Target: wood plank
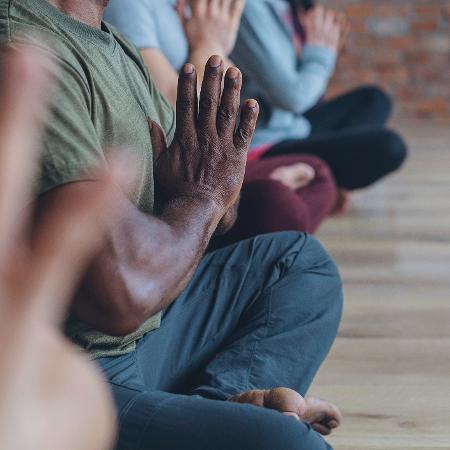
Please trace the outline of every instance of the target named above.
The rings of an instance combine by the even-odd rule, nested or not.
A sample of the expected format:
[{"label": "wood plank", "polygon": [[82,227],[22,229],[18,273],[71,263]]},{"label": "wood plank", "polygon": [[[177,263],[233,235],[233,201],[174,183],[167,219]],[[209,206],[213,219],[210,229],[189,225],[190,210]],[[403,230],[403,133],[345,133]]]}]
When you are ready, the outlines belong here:
[{"label": "wood plank", "polygon": [[320,372],[312,389],[312,394],[332,400],[342,408],[345,417],[343,425],[329,440],[336,450],[419,450],[450,449],[450,127],[421,122],[400,122],[400,127],[411,146],[409,162],[402,172],[369,190],[353,195],[349,214],[328,220],[317,235],[338,261],[344,281],[346,300],[343,321],[335,347]]}]

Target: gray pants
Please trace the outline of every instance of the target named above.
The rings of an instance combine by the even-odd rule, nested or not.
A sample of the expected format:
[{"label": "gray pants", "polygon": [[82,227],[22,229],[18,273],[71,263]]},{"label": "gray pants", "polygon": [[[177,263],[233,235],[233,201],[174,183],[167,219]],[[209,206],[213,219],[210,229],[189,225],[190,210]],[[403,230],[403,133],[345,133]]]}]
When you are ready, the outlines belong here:
[{"label": "gray pants", "polygon": [[188,287],[164,314],[161,328],[149,333],[138,342],[136,351],[124,356],[97,360],[110,381],[117,404],[120,426],[117,450],[323,450],[332,448],[310,426],[276,412],[253,406],[226,402],[230,396],[253,389],[267,389],[280,386],[289,387],[304,395],[335,339],[342,311],[342,289],[339,274],[331,258],[315,239],[302,233],[288,232],[256,237],[206,255]]}]

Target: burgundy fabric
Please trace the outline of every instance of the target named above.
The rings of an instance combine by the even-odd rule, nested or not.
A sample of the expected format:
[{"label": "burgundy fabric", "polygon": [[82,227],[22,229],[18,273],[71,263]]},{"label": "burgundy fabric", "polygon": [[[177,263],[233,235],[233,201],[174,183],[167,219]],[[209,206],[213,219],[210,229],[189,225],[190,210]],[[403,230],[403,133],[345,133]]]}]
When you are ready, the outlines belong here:
[{"label": "burgundy fabric", "polygon": [[[225,236],[221,237],[218,243],[220,247],[261,234],[283,231],[302,231],[310,233],[314,233],[322,222],[332,211],[335,206],[337,198],[337,188],[332,174],[325,162],[315,156],[305,155],[290,155],[269,158],[260,160],[248,161],[246,173],[239,210],[238,220],[232,230]],[[308,164],[315,169],[316,177],[307,187],[294,191],[280,182],[269,178],[270,174],[278,167],[294,164],[302,162]]]}]

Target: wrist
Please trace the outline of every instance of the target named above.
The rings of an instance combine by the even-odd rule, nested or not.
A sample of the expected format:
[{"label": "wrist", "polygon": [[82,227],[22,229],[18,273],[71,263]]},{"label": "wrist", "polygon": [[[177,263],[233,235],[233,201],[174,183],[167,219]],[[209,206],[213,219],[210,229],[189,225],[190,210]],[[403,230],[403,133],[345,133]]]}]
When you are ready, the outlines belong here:
[{"label": "wrist", "polygon": [[213,43],[201,43],[191,47],[190,54],[190,59],[198,59],[207,60],[213,55],[218,55],[223,57],[227,56],[225,49],[221,46]]},{"label": "wrist", "polygon": [[187,193],[178,195],[169,200],[165,205],[164,210],[176,210],[185,211],[188,215],[193,214],[197,217],[203,218],[207,221],[217,221],[217,224],[225,213],[224,208],[221,204],[210,195],[202,193]]}]

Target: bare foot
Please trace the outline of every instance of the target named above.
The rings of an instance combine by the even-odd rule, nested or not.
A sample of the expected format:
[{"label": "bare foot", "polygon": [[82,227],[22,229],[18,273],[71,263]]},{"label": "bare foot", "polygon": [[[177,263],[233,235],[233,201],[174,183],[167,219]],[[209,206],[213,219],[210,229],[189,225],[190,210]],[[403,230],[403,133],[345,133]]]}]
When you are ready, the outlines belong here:
[{"label": "bare foot", "polygon": [[338,197],[336,202],[336,206],[334,208],[332,212],[333,215],[342,215],[348,212],[350,205],[350,195],[348,191],[341,189],[338,192]]},{"label": "bare foot", "polygon": [[269,390],[253,390],[232,397],[229,401],[240,403],[245,403],[270,409],[276,410],[286,415],[291,416],[299,420],[307,412],[306,403],[303,397],[295,391],[287,388],[277,388]]},{"label": "bare foot", "polygon": [[303,163],[298,163],[287,166],[283,166],[276,169],[270,174],[270,178],[280,182],[292,189],[295,190],[308,186],[315,178],[316,174],[314,168],[307,164]]},{"label": "bare foot", "polygon": [[305,414],[301,416],[301,419],[311,425],[313,429],[323,435],[329,435],[333,430],[339,426],[342,420],[342,414],[336,406],[328,401],[309,396],[306,396],[304,400],[306,404],[306,410]]},{"label": "bare foot", "polygon": [[253,390],[232,397],[229,401],[240,403],[244,403],[275,410],[292,417],[310,424],[313,429],[323,435],[329,435],[333,430],[339,426],[342,420],[342,414],[336,406],[328,401],[309,396],[303,397],[295,391],[288,388],[278,388],[270,390]]}]

